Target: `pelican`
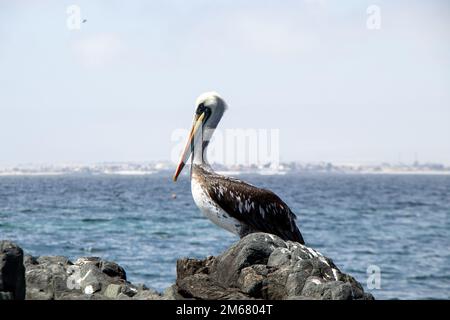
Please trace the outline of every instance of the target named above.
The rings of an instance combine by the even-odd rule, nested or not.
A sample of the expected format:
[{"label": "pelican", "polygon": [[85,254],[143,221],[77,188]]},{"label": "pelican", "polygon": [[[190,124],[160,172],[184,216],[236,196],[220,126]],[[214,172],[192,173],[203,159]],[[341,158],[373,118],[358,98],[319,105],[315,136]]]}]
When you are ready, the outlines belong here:
[{"label": "pelican", "polygon": [[240,180],[220,175],[214,172],[207,160],[207,149],[214,132],[224,113],[228,107],[225,101],[215,92],[208,92],[200,95],[196,101],[196,107],[192,127],[185,147],[173,177],[175,182],[191,156],[191,189],[194,201],[197,206],[207,218],[217,225],[242,238],[248,234],[256,232],[264,232],[276,235],[285,240],[290,240],[304,244],[303,238],[295,222],[296,216],[290,209],[276,194],[269,190],[260,188]]}]

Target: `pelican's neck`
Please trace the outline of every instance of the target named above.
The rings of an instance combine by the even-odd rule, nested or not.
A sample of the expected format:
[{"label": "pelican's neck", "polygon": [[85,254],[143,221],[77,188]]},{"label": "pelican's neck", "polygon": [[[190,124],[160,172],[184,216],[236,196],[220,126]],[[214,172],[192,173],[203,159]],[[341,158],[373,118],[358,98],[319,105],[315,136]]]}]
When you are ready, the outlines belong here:
[{"label": "pelican's neck", "polygon": [[210,141],[201,141],[194,149],[192,161],[193,164],[202,165],[208,165],[209,167],[209,163],[207,159],[207,150],[209,142]]},{"label": "pelican's neck", "polygon": [[194,164],[201,165],[205,165],[209,167],[209,164],[207,158],[207,152],[208,146],[214,132],[214,129],[209,128],[206,128],[202,129],[202,134],[198,137],[198,141],[195,142],[195,144],[193,152],[192,163]]}]

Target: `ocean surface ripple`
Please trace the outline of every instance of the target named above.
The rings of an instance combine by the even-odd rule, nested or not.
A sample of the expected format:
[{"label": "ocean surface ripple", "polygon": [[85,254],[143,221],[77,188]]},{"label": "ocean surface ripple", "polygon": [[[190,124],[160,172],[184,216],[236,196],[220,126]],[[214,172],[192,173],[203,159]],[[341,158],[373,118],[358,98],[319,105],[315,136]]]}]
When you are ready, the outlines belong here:
[{"label": "ocean surface ripple", "polygon": [[[192,200],[189,181],[185,176],[176,184],[172,183],[170,173],[158,173],[150,176],[78,176],[0,177],[0,239],[14,240],[32,255],[64,255],[73,258],[81,256],[98,256],[118,262],[126,269],[130,282],[146,284],[160,291],[174,283],[176,259],[183,257],[202,257],[219,254],[235,241],[236,237],[217,227],[201,215]],[[450,299],[450,176],[399,175],[289,174],[276,176],[244,175],[239,177],[259,186],[274,190],[298,216],[298,224],[307,243],[331,258],[343,271],[351,274],[367,288],[368,268],[373,265],[381,269],[381,288],[369,290],[378,299]]]}]

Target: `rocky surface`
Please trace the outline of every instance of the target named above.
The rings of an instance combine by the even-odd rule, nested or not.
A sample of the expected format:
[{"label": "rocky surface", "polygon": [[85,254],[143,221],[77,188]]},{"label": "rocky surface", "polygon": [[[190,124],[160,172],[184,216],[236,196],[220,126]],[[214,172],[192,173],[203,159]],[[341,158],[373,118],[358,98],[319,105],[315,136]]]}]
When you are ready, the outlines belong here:
[{"label": "rocky surface", "polygon": [[254,233],[243,238],[218,257],[209,257],[205,260],[187,259],[177,260],[177,280],[174,289],[181,297],[195,299],[331,299],[335,300],[374,299],[371,294],[365,293],[361,285],[352,276],[342,273],[331,260],[314,250],[298,243],[283,240],[277,236],[261,233]]},{"label": "rocky surface", "polygon": [[147,300],[174,299],[172,291],[168,289],[166,297],[143,285],[134,285],[127,281],[125,270],[118,264],[95,257],[82,257],[73,262],[67,258],[60,256],[49,256],[33,257],[29,255],[24,255],[23,250],[15,244],[9,241],[0,241],[0,300],[96,300],[115,299],[126,300],[130,299]]},{"label": "rocky surface", "polygon": [[82,257],[73,262],[62,256],[45,256],[37,258],[30,256],[25,256],[24,262],[26,270],[26,299],[53,300],[92,300],[117,299],[124,300],[133,299],[146,300],[165,299],[159,293],[142,285],[134,285],[127,281],[125,270],[120,266],[114,262],[106,261],[96,257]]},{"label": "rocky surface", "polygon": [[20,300],[24,299],[25,295],[25,271],[23,263],[23,250],[12,242],[8,241],[0,241],[0,300],[9,300],[13,299]]},{"label": "rocky surface", "polygon": [[290,241],[286,242],[276,236],[263,233],[255,233],[247,236],[236,243],[218,257],[209,257],[203,260],[184,258],[177,261],[177,282],[161,294],[142,285],[135,285],[127,281],[125,270],[118,264],[95,257],[82,257],[73,262],[63,256],[50,256],[34,257],[27,255],[16,245],[7,241],[0,241],[0,299],[82,300],[113,299],[165,300],[170,299],[334,299],[338,300],[359,299],[373,299],[354,278],[341,272],[332,261],[311,248]]}]

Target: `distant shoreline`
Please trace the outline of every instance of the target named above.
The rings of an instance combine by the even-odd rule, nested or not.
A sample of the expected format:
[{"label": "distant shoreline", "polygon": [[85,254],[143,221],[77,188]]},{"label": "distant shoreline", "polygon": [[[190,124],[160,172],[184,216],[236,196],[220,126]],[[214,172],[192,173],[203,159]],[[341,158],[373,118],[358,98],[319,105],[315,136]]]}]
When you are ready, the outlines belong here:
[{"label": "distant shoreline", "polygon": [[[311,174],[330,175],[422,175],[420,176],[429,175],[437,176],[442,175],[446,176],[450,175],[450,171],[382,171],[378,172],[368,171],[362,171],[358,172],[352,171],[345,172],[345,171],[340,172],[336,171],[327,172],[319,171],[277,171],[272,172],[232,171],[217,171],[221,174],[229,176],[248,175],[274,176],[281,175],[307,175]],[[0,177],[34,177],[57,176],[76,176],[85,177],[118,176],[148,176],[160,173],[164,173],[166,171],[151,171],[135,172],[130,171],[126,172],[89,173],[69,172],[0,172]]]},{"label": "distant shoreline", "polygon": [[[254,175],[262,175],[273,176],[278,175],[313,174],[380,175],[450,175],[450,166],[438,163],[417,162],[411,163],[377,163],[369,164],[353,163],[311,162],[293,162],[264,163],[254,164],[233,164],[211,163],[212,167],[216,172],[227,176]],[[0,176],[58,176],[62,175],[81,176],[144,176],[156,174],[165,174],[172,175],[175,169],[175,164],[169,161],[147,162],[118,162],[80,163],[40,164],[26,163],[0,167]]]}]

